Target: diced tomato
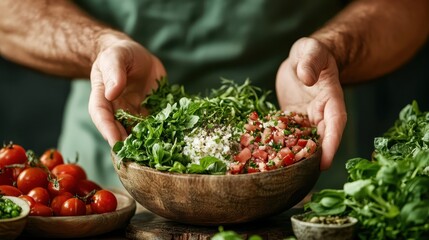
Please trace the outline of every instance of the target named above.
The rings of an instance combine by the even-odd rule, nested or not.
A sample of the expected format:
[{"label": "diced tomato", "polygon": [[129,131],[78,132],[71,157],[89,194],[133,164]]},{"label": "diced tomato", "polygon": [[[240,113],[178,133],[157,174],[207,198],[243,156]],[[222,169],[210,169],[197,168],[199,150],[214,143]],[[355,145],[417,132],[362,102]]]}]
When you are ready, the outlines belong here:
[{"label": "diced tomato", "polygon": [[266,151],[258,149],[254,150],[256,151],[253,151],[252,156],[257,159],[259,159],[265,162],[266,162],[268,157],[268,153]]},{"label": "diced tomato", "polygon": [[257,126],[256,125],[247,123],[247,124],[244,125],[244,127],[248,132],[252,132],[256,130],[257,130]]},{"label": "diced tomato", "polygon": [[262,134],[261,138],[261,142],[264,143],[269,143],[267,142],[271,141],[272,137],[272,130],[269,128],[265,128]]},{"label": "diced tomato", "polygon": [[299,161],[304,158],[308,156],[308,151],[306,147],[304,149],[303,147],[300,151],[296,152],[295,157],[295,161]]},{"label": "diced tomato", "polygon": [[245,148],[241,150],[241,152],[234,157],[235,160],[243,164],[244,164],[251,158],[252,154],[250,149],[249,148]]},{"label": "diced tomato", "polygon": [[251,141],[255,138],[248,133],[246,133],[244,134],[240,137],[240,144],[245,147],[249,146],[251,142]]},{"label": "diced tomato", "polygon": [[290,148],[296,145],[298,139],[293,135],[290,135],[286,137],[285,140],[285,146]]},{"label": "diced tomato", "polygon": [[286,124],[282,122],[278,122],[277,127],[279,129],[283,130],[287,128],[287,125]]},{"label": "diced tomato", "polygon": [[256,111],[254,111],[249,114],[249,119],[253,120],[254,121],[258,120],[259,117]]},{"label": "diced tomato", "polygon": [[300,150],[304,148],[298,145],[294,145],[296,146],[293,146],[291,150],[292,150],[293,153],[298,153],[296,152],[302,151]]},{"label": "diced tomato", "polygon": [[283,154],[282,161],[284,166],[288,166],[294,163],[295,157],[295,155],[291,152],[288,153],[284,155]]},{"label": "diced tomato", "polygon": [[261,171],[257,168],[249,166],[247,169],[248,174],[249,173],[254,173],[259,172]]},{"label": "diced tomato", "polygon": [[308,140],[304,139],[298,139],[297,144],[298,146],[305,147],[307,144]]},{"label": "diced tomato", "polygon": [[285,138],[284,133],[283,131],[274,131],[273,134],[272,133],[274,143],[279,144],[281,144],[283,146]]},{"label": "diced tomato", "polygon": [[317,144],[312,140],[310,139],[309,138],[305,147],[308,149],[308,153],[309,155],[315,152],[317,147]]},{"label": "diced tomato", "polygon": [[232,174],[237,174],[241,173],[241,172],[243,168],[243,164],[235,162],[233,163],[231,163],[229,167],[230,171],[228,171]]}]

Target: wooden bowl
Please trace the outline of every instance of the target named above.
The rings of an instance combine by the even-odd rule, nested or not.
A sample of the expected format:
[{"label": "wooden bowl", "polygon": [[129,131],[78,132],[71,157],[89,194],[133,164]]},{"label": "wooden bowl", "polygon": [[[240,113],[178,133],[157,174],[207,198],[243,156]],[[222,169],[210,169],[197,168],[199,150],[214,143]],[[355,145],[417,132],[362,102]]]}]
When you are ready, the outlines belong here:
[{"label": "wooden bowl", "polygon": [[23,234],[29,237],[35,236],[43,238],[79,238],[100,235],[117,229],[126,227],[126,226],[136,211],[136,203],[131,197],[123,193],[113,192],[118,200],[117,211],[107,213],[68,217],[56,216],[52,217],[30,216]]},{"label": "wooden bowl", "polygon": [[0,219],[0,239],[5,240],[12,240],[17,238],[22,232],[26,225],[28,217],[30,210],[28,203],[24,200],[20,198],[11,196],[4,196],[3,198],[9,199],[11,200],[22,208],[20,215],[14,218],[4,219]]},{"label": "wooden bowl", "polygon": [[320,174],[320,167],[321,149],[319,148],[312,156],[287,167],[265,172],[239,175],[208,175],[169,173],[163,172],[129,161],[124,161],[118,166],[119,160],[113,152],[112,157],[115,169],[123,185],[133,198],[143,206],[152,212],[162,217],[179,222],[197,225],[222,225],[242,223],[278,214],[292,207],[302,200],[312,189]]}]

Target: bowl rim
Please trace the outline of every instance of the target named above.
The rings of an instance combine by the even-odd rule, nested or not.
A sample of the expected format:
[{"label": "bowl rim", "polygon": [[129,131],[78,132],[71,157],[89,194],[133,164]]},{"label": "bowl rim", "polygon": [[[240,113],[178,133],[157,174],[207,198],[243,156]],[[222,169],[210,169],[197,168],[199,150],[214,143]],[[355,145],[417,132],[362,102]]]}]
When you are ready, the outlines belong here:
[{"label": "bowl rim", "polygon": [[[279,168],[272,170],[261,172],[250,173],[240,174],[203,174],[183,173],[171,172],[158,170],[154,168],[146,166],[147,165],[142,165],[135,161],[126,161],[128,160],[123,161],[119,167],[123,167],[123,165],[127,165],[136,166],[152,173],[167,176],[172,176],[182,178],[188,178],[186,179],[193,178],[247,178],[250,176],[254,177],[258,176],[262,174],[267,175],[273,175],[285,171],[303,164],[307,161],[319,161],[319,167],[322,153],[322,148],[318,147],[316,151],[313,154],[306,158],[302,159],[295,163],[288,166]],[[113,160],[116,168],[118,167],[117,162],[118,160],[115,153],[112,150]]]},{"label": "bowl rim", "polygon": [[292,215],[291,218],[291,222],[292,222],[305,226],[321,228],[330,228],[334,229],[351,227],[357,224],[358,221],[357,218],[351,216],[347,216],[350,222],[348,223],[337,225],[339,224],[331,224],[313,223],[305,221],[302,220],[302,217],[311,213],[312,212],[307,212],[305,213]]},{"label": "bowl rim", "polygon": [[20,206],[22,210],[19,216],[12,218],[0,219],[0,223],[16,221],[27,217],[29,215],[30,211],[30,207],[28,203],[23,199],[18,197],[12,196],[3,196],[3,198],[8,199],[12,201],[16,204]]}]

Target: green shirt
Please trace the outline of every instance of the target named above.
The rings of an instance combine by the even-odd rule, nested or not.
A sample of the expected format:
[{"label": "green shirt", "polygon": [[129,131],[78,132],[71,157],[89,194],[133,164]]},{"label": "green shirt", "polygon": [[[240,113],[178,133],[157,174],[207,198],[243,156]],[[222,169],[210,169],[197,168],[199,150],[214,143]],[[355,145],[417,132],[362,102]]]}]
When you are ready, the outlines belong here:
[{"label": "green shirt", "polygon": [[[107,0],[94,0],[90,1],[75,1],[91,15],[115,28],[125,32],[148,49],[162,61],[167,71],[169,81],[183,84],[190,92],[202,92],[220,86],[220,77],[242,82],[248,78],[256,85],[274,91],[276,71],[288,55],[291,46],[298,38],[309,35],[337,13],[342,7],[342,1],[323,0],[317,1],[305,0],[297,1],[277,0],[243,0],[239,1],[223,0],[182,0],[178,1],[166,0],[148,1],[129,0],[125,1]],[[86,80],[78,80],[73,82],[70,96],[67,104],[60,145],[60,149],[65,156],[73,156],[79,152],[79,162],[87,170],[89,178],[107,186],[118,186],[119,182],[110,157],[110,148],[92,123],[87,110],[90,90],[90,83]]]}]

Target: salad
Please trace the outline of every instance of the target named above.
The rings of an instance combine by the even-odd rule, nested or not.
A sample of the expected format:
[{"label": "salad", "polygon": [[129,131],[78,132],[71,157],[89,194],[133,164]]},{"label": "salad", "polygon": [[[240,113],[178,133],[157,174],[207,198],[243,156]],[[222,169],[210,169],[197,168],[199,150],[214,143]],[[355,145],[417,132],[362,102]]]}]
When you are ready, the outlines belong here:
[{"label": "salad", "polygon": [[164,78],[157,82],[159,87],[150,94],[142,104],[149,112],[149,116],[135,115],[131,114],[125,110],[118,110],[115,116],[129,132],[129,136],[124,140],[116,143],[113,150],[122,161],[131,161],[163,171],[183,173],[216,174],[236,174],[262,172],[287,166],[308,157],[315,152],[318,146],[318,140],[317,129],[311,125],[307,115],[295,112],[281,111],[266,99],[270,93],[254,86],[247,79],[241,86],[230,80],[222,79],[222,84],[220,88],[212,90],[208,96],[191,95],[186,92],[183,86],[171,84]]}]

